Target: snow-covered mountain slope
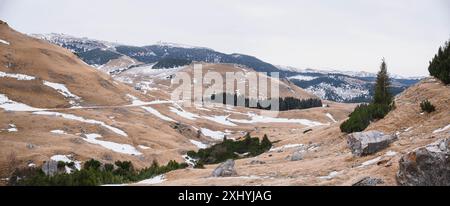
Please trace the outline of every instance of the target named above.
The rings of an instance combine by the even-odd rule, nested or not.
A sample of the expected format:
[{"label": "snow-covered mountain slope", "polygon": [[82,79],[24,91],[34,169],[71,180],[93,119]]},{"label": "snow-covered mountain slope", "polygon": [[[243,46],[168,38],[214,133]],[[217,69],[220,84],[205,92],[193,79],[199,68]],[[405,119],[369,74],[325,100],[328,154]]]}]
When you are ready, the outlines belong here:
[{"label": "snow-covered mountain slope", "polygon": [[[376,75],[372,73],[361,71],[361,72],[330,70],[331,71],[308,69],[302,69],[284,66],[274,66],[258,59],[254,57],[242,54],[226,54],[207,48],[179,44],[159,42],[153,45],[140,47],[106,42],[84,38],[79,38],[62,34],[49,34],[45,35],[34,35],[35,37],[43,39],[71,50],[87,63],[113,75],[116,75],[129,69],[137,66],[152,69],[151,66],[156,64],[161,61],[168,62],[167,60],[183,60],[211,63],[224,63],[239,64],[253,69],[259,72],[279,72],[281,77],[286,78],[302,88],[324,99],[339,102],[368,102],[373,91],[373,85]],[[392,93],[397,94],[418,81],[421,78],[415,77],[409,78],[396,75],[390,75],[393,79],[393,83]],[[177,64],[172,67],[181,66]]]},{"label": "snow-covered mountain slope", "polygon": [[268,72],[279,71],[276,67],[251,56],[240,54],[226,54],[206,48],[173,43],[159,42],[153,45],[139,47],[113,43],[85,38],[79,38],[63,34],[32,34],[34,37],[46,40],[50,42],[71,50],[87,63],[94,66],[106,65],[110,61],[125,56],[132,58],[144,64],[154,64],[165,58],[179,59],[211,63],[224,63],[241,64],[255,69],[262,72]]},{"label": "snow-covered mountain slope", "polygon": [[[287,72],[287,78],[296,85],[320,97],[320,98],[339,102],[367,102],[371,101],[371,96],[373,96],[373,89],[376,78],[376,74],[362,71],[361,72],[330,70],[299,69],[292,67],[278,66],[279,69]],[[396,75],[390,75],[392,83],[391,91],[395,95],[403,91],[410,86],[420,81],[421,77],[403,77]]]}]

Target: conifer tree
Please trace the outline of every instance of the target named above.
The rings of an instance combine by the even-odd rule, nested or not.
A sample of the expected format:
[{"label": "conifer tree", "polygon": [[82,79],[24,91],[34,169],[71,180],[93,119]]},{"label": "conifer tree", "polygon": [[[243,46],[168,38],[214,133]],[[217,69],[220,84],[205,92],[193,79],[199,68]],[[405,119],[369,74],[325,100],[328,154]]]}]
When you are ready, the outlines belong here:
[{"label": "conifer tree", "polygon": [[373,103],[377,104],[386,105],[390,105],[392,101],[392,95],[391,95],[389,90],[390,84],[390,80],[389,76],[387,72],[387,65],[384,58],[383,57],[382,62],[380,67],[380,71],[378,72],[376,81],[374,98]]},{"label": "conifer tree", "polygon": [[261,142],[261,147],[264,149],[270,149],[272,146],[272,144],[268,138],[268,137],[265,133]]}]

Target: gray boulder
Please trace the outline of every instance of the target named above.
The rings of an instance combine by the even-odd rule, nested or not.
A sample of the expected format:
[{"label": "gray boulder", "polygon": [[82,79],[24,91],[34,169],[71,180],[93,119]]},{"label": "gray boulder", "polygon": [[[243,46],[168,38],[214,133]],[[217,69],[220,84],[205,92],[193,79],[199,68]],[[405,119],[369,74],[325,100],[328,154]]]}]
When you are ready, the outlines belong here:
[{"label": "gray boulder", "polygon": [[230,159],[221,164],[213,171],[212,176],[215,177],[225,177],[236,176],[237,174],[237,173],[234,167],[235,163],[234,160]]},{"label": "gray boulder", "polygon": [[296,161],[303,160],[304,156],[304,155],[303,151],[297,151],[295,152],[294,152],[290,158],[290,161]]},{"label": "gray boulder", "polygon": [[370,177],[366,177],[362,179],[352,185],[353,186],[375,186],[380,184],[384,184],[384,181],[382,179]]},{"label": "gray boulder", "polygon": [[348,139],[347,142],[352,152],[356,156],[364,156],[368,155],[373,154],[383,149],[388,147],[391,143],[398,139],[396,135],[385,135],[384,133],[377,131],[368,131],[366,132],[359,132],[353,133],[348,135]]},{"label": "gray boulder", "polygon": [[399,185],[412,186],[450,186],[450,138],[440,140],[421,148],[419,148],[402,156],[399,162],[399,170],[397,174],[397,181]]},{"label": "gray boulder", "polygon": [[44,162],[44,163],[41,168],[44,173],[49,176],[52,176],[58,173],[58,162],[53,160],[51,160]]}]

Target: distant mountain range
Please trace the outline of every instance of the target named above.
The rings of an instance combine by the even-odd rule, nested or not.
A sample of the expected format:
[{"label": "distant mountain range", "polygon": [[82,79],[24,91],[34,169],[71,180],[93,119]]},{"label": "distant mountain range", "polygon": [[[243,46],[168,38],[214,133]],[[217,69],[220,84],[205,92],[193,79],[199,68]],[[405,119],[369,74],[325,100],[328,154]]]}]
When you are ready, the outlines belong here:
[{"label": "distant mountain range", "polygon": [[[80,38],[62,34],[53,34],[33,34],[32,36],[43,39],[68,49],[78,55],[86,63],[95,67],[100,67],[111,61],[124,57],[130,58],[144,65],[148,64],[161,65],[168,67],[180,66],[180,62],[188,64],[192,62],[227,63],[243,65],[259,72],[280,72],[280,77],[288,79],[297,85],[318,96],[324,99],[340,102],[369,102],[373,92],[373,87],[376,74],[365,72],[349,72],[334,70],[329,71],[309,69],[300,69],[292,67],[280,66],[275,66],[252,56],[241,54],[226,54],[207,48],[160,42],[156,44],[147,46],[132,46],[85,38]],[[421,77],[409,78],[403,77],[396,75],[391,75],[392,79],[392,93],[397,94],[419,81]],[[118,68],[117,70],[109,71],[112,75],[125,70],[128,68]],[[135,68],[136,64],[126,66]]]},{"label": "distant mountain range", "polygon": [[[340,102],[352,103],[367,102],[371,101],[374,91],[373,89],[377,74],[362,71],[360,72],[329,70],[331,71],[308,69],[299,69],[291,67],[279,66],[277,67],[283,71],[288,71],[287,77],[291,82],[324,99]],[[391,92],[396,95],[400,93],[412,85],[418,82],[423,77],[402,77],[398,75],[394,75],[390,74],[392,83]]]}]

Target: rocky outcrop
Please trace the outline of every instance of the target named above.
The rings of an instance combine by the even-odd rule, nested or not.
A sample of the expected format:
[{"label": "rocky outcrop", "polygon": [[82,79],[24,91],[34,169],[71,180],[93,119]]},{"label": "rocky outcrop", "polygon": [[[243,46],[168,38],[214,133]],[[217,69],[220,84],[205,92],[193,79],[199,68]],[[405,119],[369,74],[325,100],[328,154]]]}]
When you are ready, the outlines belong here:
[{"label": "rocky outcrop", "polygon": [[450,138],[446,138],[433,143],[424,147],[416,149],[415,150],[404,155],[399,161],[399,170],[397,174],[397,181],[399,185],[412,186],[450,186]]},{"label": "rocky outcrop", "polygon": [[397,135],[385,135],[384,133],[377,131],[368,131],[366,132],[360,132],[349,134],[347,142],[352,152],[356,156],[362,156],[369,155],[388,147],[393,141],[397,140]]},{"label": "rocky outcrop", "polygon": [[182,123],[177,122],[175,123],[171,123],[170,126],[179,133],[183,135],[188,138],[200,138],[201,136],[201,134],[199,130],[195,130],[193,127]]},{"label": "rocky outcrop", "polygon": [[52,176],[58,173],[58,162],[53,160],[51,160],[44,162],[44,163],[41,168],[44,173],[45,174],[49,176]]},{"label": "rocky outcrop", "polygon": [[362,179],[352,185],[353,186],[376,186],[380,184],[384,184],[384,181],[382,179],[370,177],[366,177]]},{"label": "rocky outcrop", "polygon": [[230,159],[221,164],[213,171],[212,176],[215,177],[225,177],[236,176],[237,174],[237,173],[234,167],[235,163],[234,160]]}]

